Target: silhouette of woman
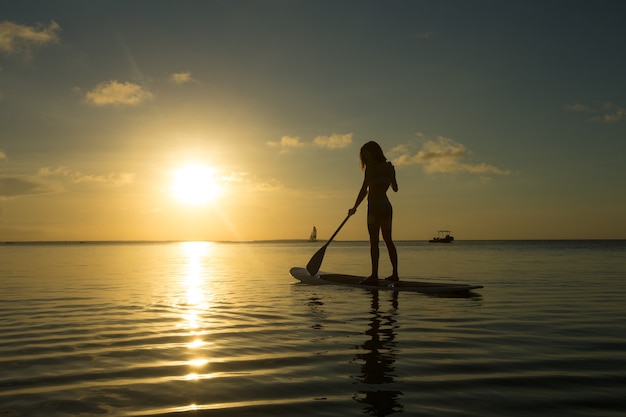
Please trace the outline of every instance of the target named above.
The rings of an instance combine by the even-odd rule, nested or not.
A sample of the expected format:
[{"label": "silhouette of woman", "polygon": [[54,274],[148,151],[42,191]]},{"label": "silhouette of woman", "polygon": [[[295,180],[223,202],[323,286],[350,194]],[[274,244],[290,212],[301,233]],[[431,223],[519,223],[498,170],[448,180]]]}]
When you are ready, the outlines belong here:
[{"label": "silhouette of woman", "polygon": [[357,208],[364,199],[368,196],[368,207],[367,224],[370,242],[371,266],[371,275],[360,283],[378,285],[379,248],[379,237],[381,233],[387,247],[392,267],[392,275],[385,280],[398,281],[398,268],[397,251],[392,238],[392,225],[393,209],[386,193],[390,186],[394,192],[398,192],[395,170],[392,164],[388,162],[379,144],[370,140],[360,148],[360,157],[361,167],[365,171],[363,184],[358,194],[353,208],[349,209],[348,214],[352,215],[356,213]]}]

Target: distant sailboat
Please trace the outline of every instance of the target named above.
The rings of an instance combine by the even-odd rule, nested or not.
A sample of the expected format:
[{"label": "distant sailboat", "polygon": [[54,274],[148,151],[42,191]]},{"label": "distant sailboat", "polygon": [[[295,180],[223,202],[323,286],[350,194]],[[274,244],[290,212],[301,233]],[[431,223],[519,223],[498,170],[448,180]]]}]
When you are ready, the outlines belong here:
[{"label": "distant sailboat", "polygon": [[315,226],[314,225],[309,239],[310,242],[316,242],[317,240],[317,231]]}]

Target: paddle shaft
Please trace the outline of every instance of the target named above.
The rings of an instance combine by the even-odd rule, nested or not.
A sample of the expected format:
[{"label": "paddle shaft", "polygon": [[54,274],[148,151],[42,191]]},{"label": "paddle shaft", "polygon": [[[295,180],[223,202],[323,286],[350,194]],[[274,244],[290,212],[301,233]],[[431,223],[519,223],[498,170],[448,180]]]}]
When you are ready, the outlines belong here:
[{"label": "paddle shaft", "polygon": [[325,245],[326,246],[328,246],[330,243],[338,233],[350,217],[351,215],[349,214],[343,221],[337,229],[333,234]]}]

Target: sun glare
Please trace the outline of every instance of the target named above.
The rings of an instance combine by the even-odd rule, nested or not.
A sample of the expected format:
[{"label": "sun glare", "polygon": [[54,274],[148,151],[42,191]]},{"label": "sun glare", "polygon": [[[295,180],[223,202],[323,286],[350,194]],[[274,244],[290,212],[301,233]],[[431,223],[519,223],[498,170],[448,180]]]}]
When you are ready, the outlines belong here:
[{"label": "sun glare", "polygon": [[193,164],[184,166],[175,171],[173,177],[171,185],[173,194],[181,203],[189,205],[204,205],[213,202],[221,193],[221,187],[215,169],[204,165]]}]

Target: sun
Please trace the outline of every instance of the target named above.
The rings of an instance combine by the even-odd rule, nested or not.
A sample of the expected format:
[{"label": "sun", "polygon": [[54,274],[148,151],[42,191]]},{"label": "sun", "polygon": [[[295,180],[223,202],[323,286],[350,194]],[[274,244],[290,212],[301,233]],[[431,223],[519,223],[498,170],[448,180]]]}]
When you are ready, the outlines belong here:
[{"label": "sun", "polygon": [[173,194],[179,202],[183,204],[197,206],[209,204],[214,201],[220,196],[222,189],[216,169],[202,164],[188,164],[181,167],[174,172],[172,177],[171,188]]}]

